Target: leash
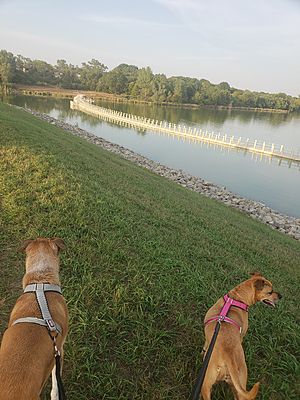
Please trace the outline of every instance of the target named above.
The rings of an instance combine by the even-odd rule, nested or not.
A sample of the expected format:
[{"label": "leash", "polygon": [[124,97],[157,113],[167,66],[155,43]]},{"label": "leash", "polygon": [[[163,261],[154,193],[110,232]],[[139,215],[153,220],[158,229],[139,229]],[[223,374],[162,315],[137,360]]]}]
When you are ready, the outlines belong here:
[{"label": "leash", "polygon": [[61,376],[61,354],[57,346],[56,341],[58,334],[62,334],[62,328],[53,320],[50,312],[45,294],[45,292],[56,292],[62,294],[60,286],[56,285],[49,284],[43,283],[39,283],[35,284],[31,284],[26,286],[24,290],[24,294],[29,293],[35,293],[36,297],[42,316],[42,318],[30,317],[24,317],[16,320],[11,324],[14,325],[20,323],[34,323],[46,327],[48,331],[50,337],[53,343],[54,349],[54,354],[56,370],[56,378],[58,390],[58,400],[66,400],[65,392]]},{"label": "leash", "polygon": [[61,400],[66,400],[66,396],[62,380],[61,375],[61,356],[60,352],[57,347],[56,342],[56,337],[54,337],[53,339],[55,358],[55,362],[56,368],[55,372],[56,374],[56,378],[58,390],[58,399]]},{"label": "leash", "polygon": [[226,294],[223,298],[224,300],[224,304],[221,310],[219,315],[208,319],[204,324],[206,325],[212,322],[217,322],[214,332],[207,351],[204,358],[203,363],[200,370],[192,391],[191,400],[199,400],[201,390],[204,380],[209,363],[222,322],[226,322],[236,326],[242,334],[242,327],[235,321],[227,316],[230,309],[233,306],[237,307],[245,311],[248,311],[248,305],[242,302],[235,300],[231,298]]},{"label": "leash", "polygon": [[206,373],[211,356],[221,325],[221,321],[218,321],[215,328],[214,333],[207,351],[201,368],[199,372],[198,377],[195,384],[193,388],[191,399],[194,400],[199,400],[199,397],[200,393]]}]

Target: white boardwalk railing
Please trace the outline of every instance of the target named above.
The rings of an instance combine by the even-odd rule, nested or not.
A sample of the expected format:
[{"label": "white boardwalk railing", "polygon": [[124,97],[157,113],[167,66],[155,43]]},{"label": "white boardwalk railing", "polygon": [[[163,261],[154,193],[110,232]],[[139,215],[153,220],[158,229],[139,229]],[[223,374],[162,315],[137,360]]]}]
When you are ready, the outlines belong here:
[{"label": "white boardwalk railing", "polygon": [[291,161],[300,162],[300,154],[293,151],[285,149],[284,145],[277,145],[247,138],[237,137],[224,134],[205,131],[201,129],[178,125],[164,121],[155,120],[101,107],[94,105],[91,101],[82,95],[78,95],[70,103],[70,107],[98,117],[108,121],[125,124],[139,129],[146,130],[156,131],[190,140],[193,142],[204,142],[224,147],[233,148],[242,150],[271,157],[275,157]]}]

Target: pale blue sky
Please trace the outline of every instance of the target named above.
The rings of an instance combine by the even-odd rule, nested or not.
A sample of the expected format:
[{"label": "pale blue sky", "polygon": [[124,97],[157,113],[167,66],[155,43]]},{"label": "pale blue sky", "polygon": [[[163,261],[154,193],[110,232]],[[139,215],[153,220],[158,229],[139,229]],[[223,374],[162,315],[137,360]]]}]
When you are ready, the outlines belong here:
[{"label": "pale blue sky", "polygon": [[97,58],[111,69],[121,63],[135,64],[139,67],[150,66],[155,73],[166,73],[167,76],[178,75],[209,79],[213,83],[224,81],[237,88],[275,92],[284,92],[294,95],[300,94],[300,0],[109,0],[72,0],[0,0],[0,47],[31,58],[43,59],[53,64],[58,59],[63,58],[75,65],[93,58]]}]

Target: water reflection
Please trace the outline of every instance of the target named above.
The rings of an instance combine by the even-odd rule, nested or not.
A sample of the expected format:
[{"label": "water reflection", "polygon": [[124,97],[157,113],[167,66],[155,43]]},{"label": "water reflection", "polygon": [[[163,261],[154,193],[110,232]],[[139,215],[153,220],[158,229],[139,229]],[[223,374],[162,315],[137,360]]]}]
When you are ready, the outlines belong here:
[{"label": "water reflection", "polygon": [[[165,106],[127,103],[100,101],[98,99],[95,104],[127,113],[145,117],[157,120],[168,121],[176,124],[186,121],[187,124],[193,124],[201,126],[213,125],[221,129],[227,121],[232,121],[242,124],[262,123],[276,127],[283,126],[294,121],[300,123],[300,113],[279,113],[259,112],[240,110],[221,110],[205,108],[197,109],[193,109]],[[69,100],[52,97],[14,96],[9,96],[5,101],[21,106],[27,106],[45,113],[49,113],[54,108],[62,110],[62,116],[72,115],[69,106]]]},{"label": "water reflection", "polygon": [[130,114],[132,114],[158,120],[168,121],[177,124],[183,121],[199,125],[205,125],[211,123],[220,128],[224,125],[225,121],[231,120],[235,120],[240,123],[244,123],[248,124],[254,121],[260,121],[275,126],[279,126],[296,118],[300,120],[300,113],[275,113],[240,110],[220,110],[208,108],[194,109],[165,106],[127,103],[113,102],[97,101],[94,103],[106,108],[110,108]]},{"label": "water reflection", "polygon": [[103,120],[109,126],[121,127],[128,128],[134,131],[136,134],[145,136],[149,132],[153,132],[157,135],[161,136],[165,136],[176,139],[179,141],[186,142],[192,144],[197,144],[203,147],[209,148],[213,148],[214,150],[230,152],[231,151],[243,154],[244,157],[251,157],[251,159],[256,161],[261,161],[266,160],[269,164],[273,163],[279,166],[285,166],[289,168],[295,168],[300,170],[300,163],[299,161],[282,158],[272,155],[252,152],[246,149],[236,147],[229,147],[220,143],[214,143],[199,139],[192,138],[176,135],[176,133],[172,133],[163,131],[147,129],[142,129],[137,127],[129,122],[119,121],[116,120],[112,123],[110,118],[101,117],[100,116],[98,120],[94,115],[83,113],[85,115],[90,115],[95,121],[99,120],[99,124]]}]

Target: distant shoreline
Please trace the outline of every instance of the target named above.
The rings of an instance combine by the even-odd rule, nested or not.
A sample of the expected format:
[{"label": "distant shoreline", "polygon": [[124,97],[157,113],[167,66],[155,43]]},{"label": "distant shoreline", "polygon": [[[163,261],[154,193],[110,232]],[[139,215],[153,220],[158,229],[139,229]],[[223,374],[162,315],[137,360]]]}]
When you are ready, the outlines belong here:
[{"label": "distant shoreline", "polygon": [[192,109],[202,109],[225,110],[260,112],[288,114],[289,110],[263,108],[245,107],[239,106],[239,107],[215,105],[204,105],[180,103],[174,103],[166,102],[158,103],[136,99],[131,99],[125,96],[117,95],[108,93],[92,91],[72,89],[66,89],[57,87],[28,85],[15,84],[12,89],[10,94],[15,95],[21,95],[19,94],[41,97],[54,97],[71,99],[79,93],[98,100],[103,100],[113,102],[135,104],[157,105],[170,107]]}]

